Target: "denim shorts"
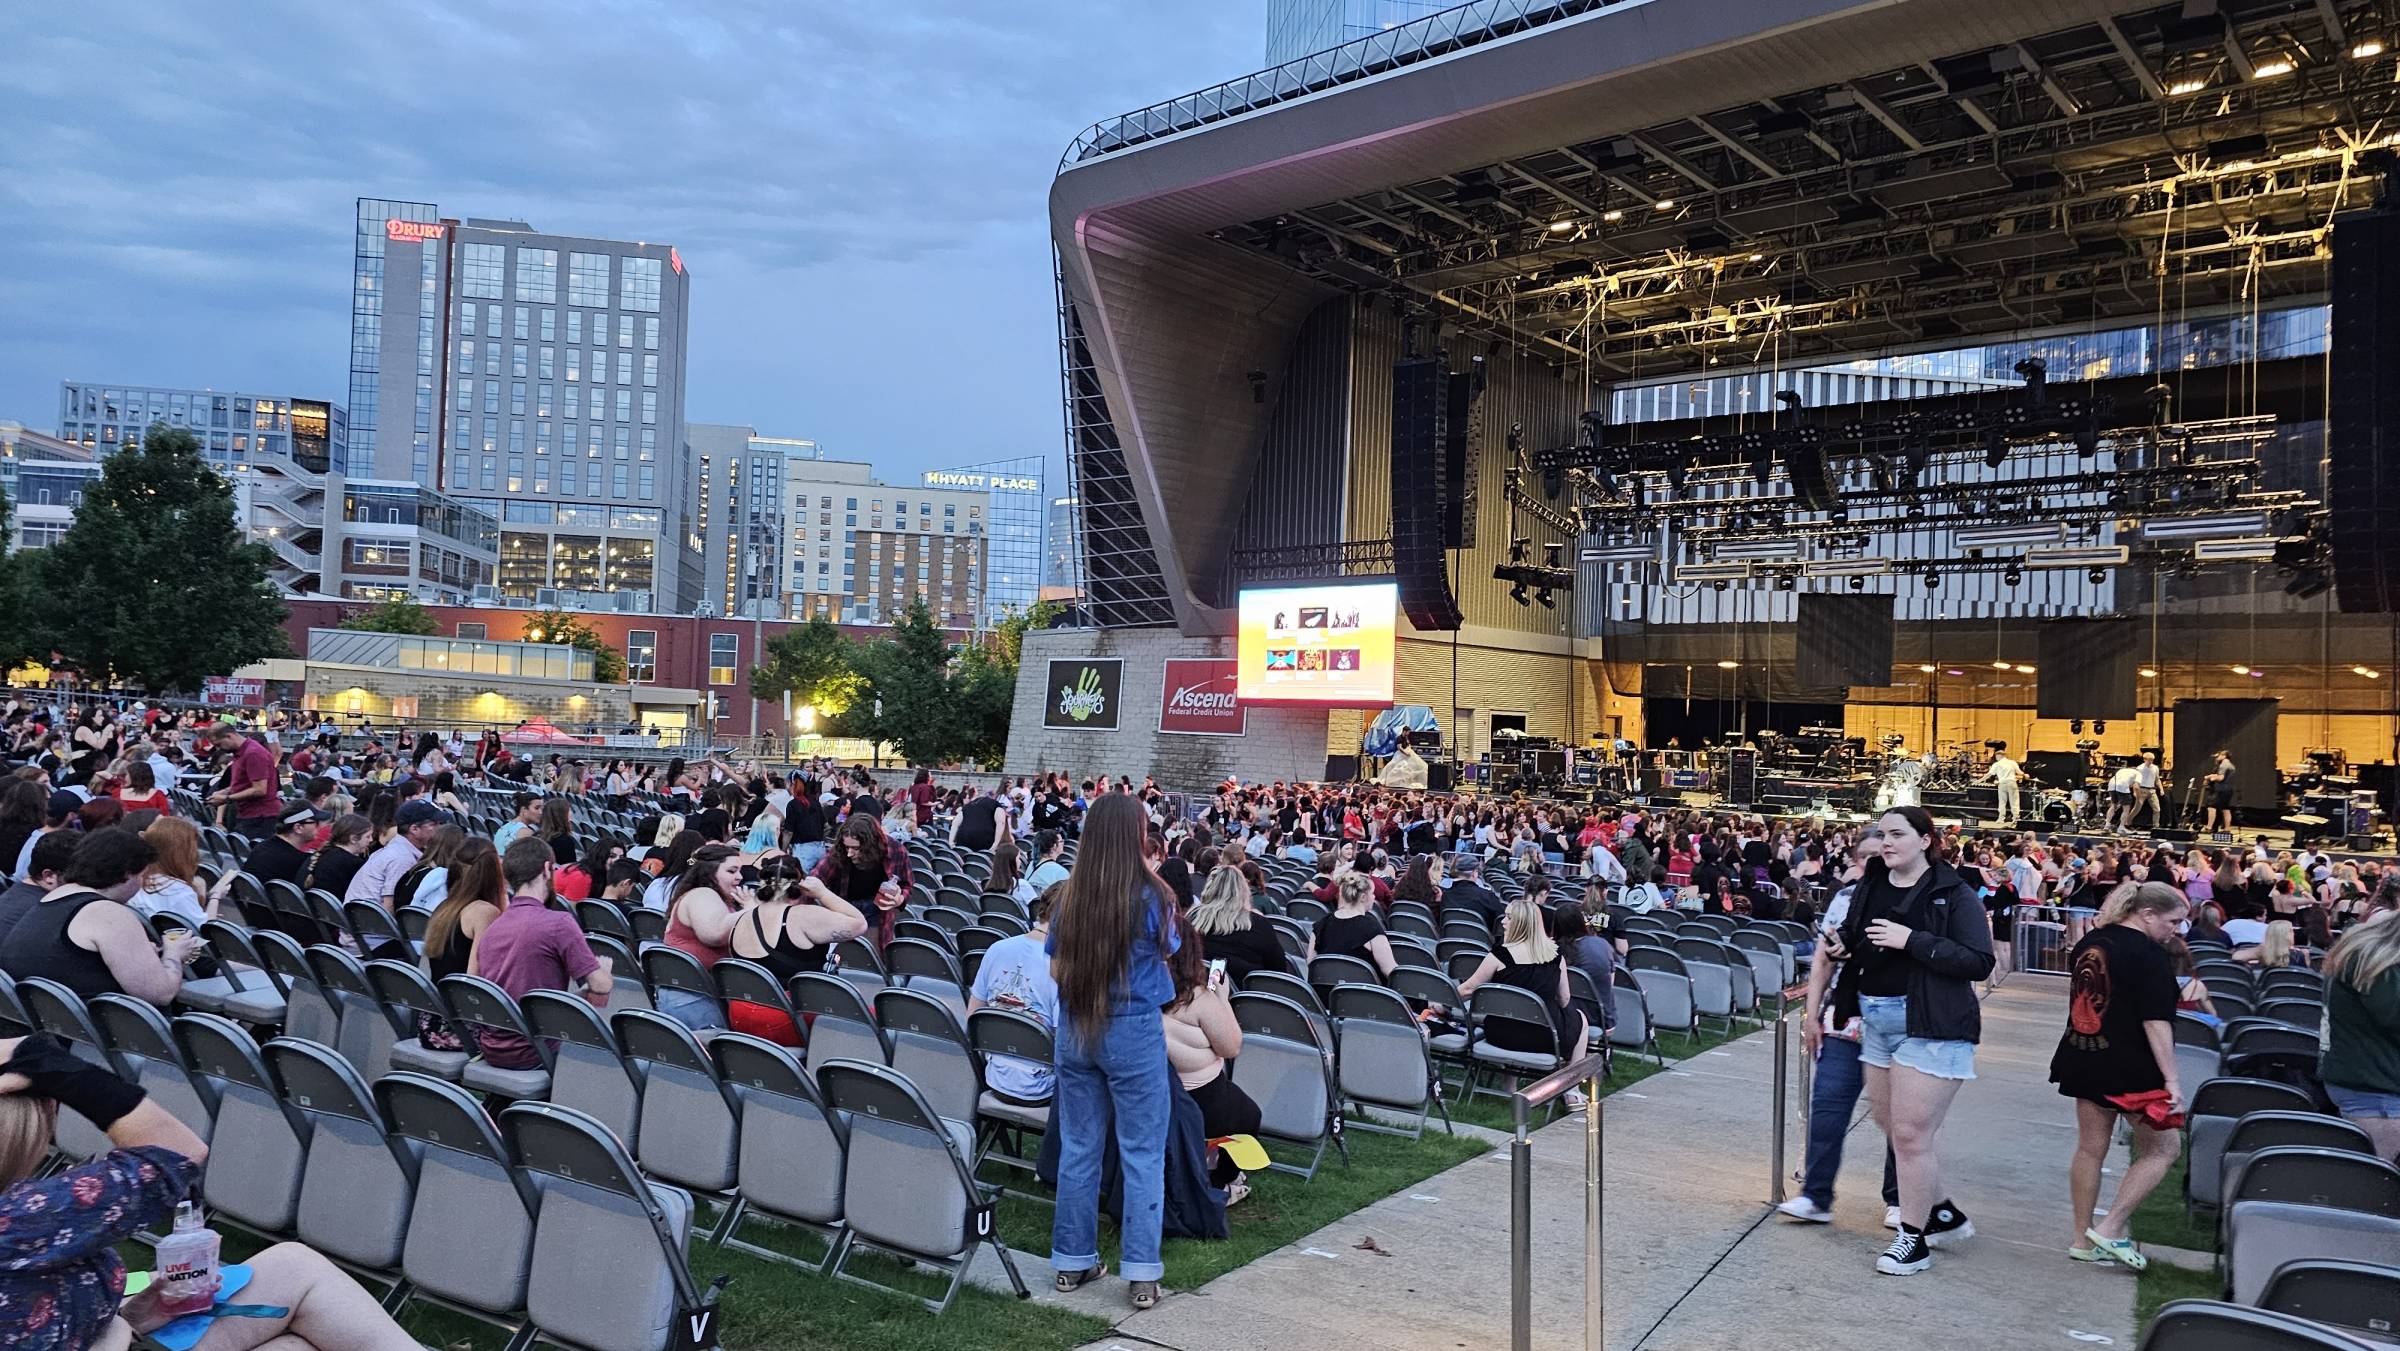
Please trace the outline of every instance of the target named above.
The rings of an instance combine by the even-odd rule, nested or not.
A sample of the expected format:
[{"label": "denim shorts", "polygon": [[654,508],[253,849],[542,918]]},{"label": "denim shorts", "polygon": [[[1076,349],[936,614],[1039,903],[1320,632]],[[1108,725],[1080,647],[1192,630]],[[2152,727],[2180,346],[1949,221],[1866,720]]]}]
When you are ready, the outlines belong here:
[{"label": "denim shorts", "polygon": [[1932,1077],[1962,1081],[1973,1079],[1974,1043],[1962,1040],[1936,1040],[1906,1035],[1907,1005],[1906,997],[1860,996],[1861,1031],[1860,1063],[1871,1067],[1888,1068],[1896,1063]]},{"label": "denim shorts", "polygon": [[2352,1089],[2326,1083],[2325,1091],[2341,1116],[2357,1119],[2400,1119],[2400,1094]]}]

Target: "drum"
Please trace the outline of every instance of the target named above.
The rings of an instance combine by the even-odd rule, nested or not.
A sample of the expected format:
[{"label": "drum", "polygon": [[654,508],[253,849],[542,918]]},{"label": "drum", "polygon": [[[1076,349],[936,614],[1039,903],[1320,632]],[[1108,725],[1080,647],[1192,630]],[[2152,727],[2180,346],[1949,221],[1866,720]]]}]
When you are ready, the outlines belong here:
[{"label": "drum", "polygon": [[2071,826],[2075,818],[2075,807],[2063,796],[2045,795],[2041,808],[2041,816],[2045,824],[2057,827]]}]

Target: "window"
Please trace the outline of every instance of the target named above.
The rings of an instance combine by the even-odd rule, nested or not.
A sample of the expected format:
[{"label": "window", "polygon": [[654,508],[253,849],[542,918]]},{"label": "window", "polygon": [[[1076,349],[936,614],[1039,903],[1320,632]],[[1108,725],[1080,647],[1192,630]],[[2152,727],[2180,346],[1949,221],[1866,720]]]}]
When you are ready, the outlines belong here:
[{"label": "window", "polygon": [[713,685],[731,685],[735,683],[738,660],[738,635],[731,633],[710,634],[708,682]]},{"label": "window", "polygon": [[579,310],[568,310],[567,316],[566,343],[579,344],[583,342],[584,316]]},{"label": "window", "polygon": [[564,417],[570,420],[580,418],[580,386],[570,383],[564,389]]},{"label": "window", "polygon": [[627,679],[634,682],[654,681],[658,638],[657,631],[634,629],[627,632],[626,651]]},{"label": "window", "polygon": [[526,341],[530,336],[530,311],[521,305],[514,308],[513,323],[513,337],[520,342]]},{"label": "window", "polygon": [[614,413],[614,420],[621,423],[631,422],[631,391],[624,389],[615,390]]},{"label": "window", "polygon": [[539,311],[539,324],[540,340],[545,343],[556,342],[556,310],[549,308],[544,308]]},{"label": "window", "polygon": [[526,412],[526,385],[523,380],[513,381],[511,387],[511,413],[521,418]]},{"label": "window", "polygon": [[570,305],[604,308],[609,304],[610,256],[605,254],[589,254],[577,252],[570,254],[569,288],[568,301]]},{"label": "window", "polygon": [[630,436],[630,429],[625,427],[614,428],[614,438],[615,458],[621,461],[627,458]]},{"label": "window", "polygon": [[854,497],[846,498],[846,509],[850,511],[855,511],[858,506],[858,500]]},{"label": "window", "polygon": [[656,471],[653,466],[645,465],[638,469],[638,489],[639,497],[644,500],[651,500],[655,498],[655,477]]},{"label": "window", "polygon": [[580,493],[580,483],[578,462],[572,459],[565,459],[558,462],[559,491],[561,495],[572,496]]},{"label": "window", "polygon": [[456,387],[457,392],[456,407],[461,411],[472,410],[474,402],[475,381],[470,380],[460,380]]},{"label": "window", "polygon": [[652,428],[644,428],[641,433],[639,458],[644,462],[654,461],[656,448],[656,431]]},{"label": "window", "polygon": [[538,378],[547,382],[555,378],[555,348],[543,345],[538,352]]},{"label": "window", "polygon": [[462,294],[467,297],[482,298],[500,298],[505,294],[506,246],[495,244],[470,244],[463,246]]},{"label": "window", "polygon": [[620,316],[618,323],[617,336],[617,345],[621,348],[630,348],[632,344],[632,329],[633,321],[630,316]]},{"label": "window", "polygon": [[570,346],[566,353],[566,380],[572,385],[581,381],[582,377],[581,350]]},{"label": "window", "polygon": [[611,482],[612,496],[623,500],[628,494],[629,477],[627,464],[620,463],[612,466]]},{"label": "window", "polygon": [[656,393],[646,391],[641,395],[642,421],[647,424],[654,424],[657,420],[657,405],[658,397]]},{"label": "window", "polygon": [[628,257],[622,260],[620,291],[620,307],[626,310],[655,313],[660,307],[661,261],[654,258]]},{"label": "window", "polygon": [[516,300],[548,303],[556,300],[558,251],[550,249],[533,249],[520,246],[516,255],[515,296]]},{"label": "window", "polygon": [[476,315],[477,307],[472,304],[462,304],[460,314],[460,333],[462,337],[472,337],[476,335]]},{"label": "window", "polygon": [[643,357],[642,376],[642,382],[645,386],[654,387],[658,384],[658,357],[654,354],[650,354]]},{"label": "window", "polygon": [[644,340],[643,345],[647,350],[657,351],[659,343],[659,319],[654,317],[644,319]]},{"label": "window", "polygon": [[484,392],[483,411],[490,415],[498,413],[500,381],[494,379],[484,381]]},{"label": "window", "polygon": [[462,639],[482,640],[487,638],[487,624],[483,622],[462,622],[457,624],[455,636]]},{"label": "window", "polygon": [[620,352],[617,357],[616,370],[616,383],[629,386],[632,382],[632,357],[630,353]]},{"label": "window", "polygon": [[512,375],[518,379],[524,379],[528,373],[528,348],[524,343],[513,344]]}]

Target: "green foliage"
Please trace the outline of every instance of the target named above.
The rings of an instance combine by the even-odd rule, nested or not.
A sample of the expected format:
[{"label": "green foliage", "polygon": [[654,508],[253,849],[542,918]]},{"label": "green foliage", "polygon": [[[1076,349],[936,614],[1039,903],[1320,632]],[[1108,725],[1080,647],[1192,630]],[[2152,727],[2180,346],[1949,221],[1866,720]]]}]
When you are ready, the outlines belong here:
[{"label": "green foliage", "polygon": [[109,455],[64,538],[24,566],[29,627],[70,666],[94,681],[135,681],[155,692],[196,691],[203,678],[289,651],[281,627],[286,611],[269,576],[271,553],[263,546],[247,542],[234,519],[232,487],[202,457],[199,442],[189,431],[153,424],[138,447]]},{"label": "green foliage", "polygon": [[895,745],[908,763],[929,765],[955,758],[961,745],[963,725],[952,699],[947,642],[926,604],[918,599],[893,623],[887,635],[857,649],[853,662],[862,687],[842,725],[852,734]]},{"label": "green foliage", "polygon": [[439,633],[439,624],[427,609],[412,599],[402,597],[379,602],[342,620],[338,627],[347,630],[421,636],[430,636]]},{"label": "green foliage", "polygon": [[789,690],[794,707],[812,706],[819,711],[818,728],[824,732],[846,725],[843,719],[856,703],[863,684],[856,665],[859,645],[842,633],[838,626],[820,614],[801,626],[778,635],[768,641],[759,664],[751,670],[750,691],[758,699],[776,701]]},{"label": "green foliage", "polygon": [[553,610],[537,613],[528,619],[524,632],[525,641],[564,644],[592,653],[595,659],[594,680],[608,684],[623,683],[627,673],[624,657],[582,619],[571,612]]},{"label": "green foliage", "polygon": [[8,554],[8,541],[13,538],[11,505],[5,493],[0,491],[0,674],[46,654],[34,640],[27,610],[23,583],[31,565],[25,556]]}]

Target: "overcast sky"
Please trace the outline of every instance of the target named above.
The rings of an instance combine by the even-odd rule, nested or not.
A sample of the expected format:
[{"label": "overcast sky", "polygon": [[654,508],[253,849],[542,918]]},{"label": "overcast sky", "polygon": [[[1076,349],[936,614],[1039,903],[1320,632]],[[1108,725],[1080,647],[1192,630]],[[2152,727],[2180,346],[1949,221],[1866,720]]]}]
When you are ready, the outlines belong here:
[{"label": "overcast sky", "polygon": [[1064,492],[1061,416],[1045,194],[1066,144],[1090,122],[1256,69],[1263,53],[1263,0],[856,0],[579,0],[161,5],[153,0],[83,0],[68,6],[8,5],[0,20],[10,84],[0,108],[0,418],[54,431],[60,379],[235,389],[346,401],[352,203],[361,194],[436,202],[447,215],[521,218],[547,231],[678,244],[694,278],[687,416],[823,440],[837,456],[871,460],[894,482],[927,468],[1029,452],[1049,455]]}]

